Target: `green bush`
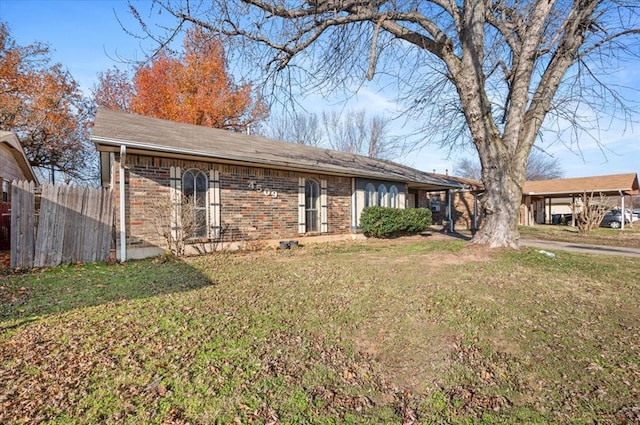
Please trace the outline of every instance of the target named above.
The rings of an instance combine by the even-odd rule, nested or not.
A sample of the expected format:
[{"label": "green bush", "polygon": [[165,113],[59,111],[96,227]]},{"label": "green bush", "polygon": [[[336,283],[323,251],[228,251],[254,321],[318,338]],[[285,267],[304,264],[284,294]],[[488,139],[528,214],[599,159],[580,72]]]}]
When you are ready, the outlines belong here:
[{"label": "green bush", "polygon": [[430,209],[422,208],[400,209],[381,207],[366,207],[362,212],[360,222],[360,228],[367,237],[375,237],[380,238],[414,234],[427,230],[432,223],[432,213]]}]

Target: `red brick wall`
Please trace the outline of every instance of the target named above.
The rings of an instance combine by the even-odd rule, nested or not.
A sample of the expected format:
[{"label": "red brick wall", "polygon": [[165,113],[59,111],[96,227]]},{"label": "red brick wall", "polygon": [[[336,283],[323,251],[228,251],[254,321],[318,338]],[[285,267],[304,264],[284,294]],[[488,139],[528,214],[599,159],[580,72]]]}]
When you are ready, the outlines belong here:
[{"label": "red brick wall", "polygon": [[[299,237],[298,228],[298,178],[315,179],[319,184],[321,179],[327,180],[328,210],[328,234],[348,233],[350,228],[351,180],[346,178],[258,168],[221,165],[217,167],[220,172],[221,200],[221,218],[225,240],[273,239]],[[265,190],[277,192],[277,198],[249,188],[249,183],[253,181]]]},{"label": "red brick wall", "polygon": [[[453,195],[452,204],[454,221],[454,227],[462,229],[473,229],[474,199],[473,194],[469,192],[455,192]],[[433,192],[424,194],[425,203],[424,207],[430,208],[430,200],[433,198],[440,198],[440,212],[433,212],[433,224],[441,224],[445,218],[447,205],[445,192]]]},{"label": "red brick wall", "polygon": [[423,190],[418,190],[417,192],[416,203],[416,207],[419,208],[429,208],[429,200],[427,197],[428,192],[427,192]]},{"label": "red brick wall", "polygon": [[[147,157],[136,155],[127,155],[127,168],[125,176],[127,187],[126,206],[128,246],[137,247],[164,246],[164,240],[158,233],[152,217],[158,202],[170,203],[170,166],[180,167],[182,171],[195,167],[205,172],[215,167],[220,173],[221,203],[221,220],[224,241],[233,241],[267,239],[288,239],[301,236],[298,232],[298,177],[327,181],[328,209],[328,234],[350,233],[351,221],[351,179],[347,178],[269,169]],[[115,170],[116,229],[119,229],[119,165],[116,160]],[[251,180],[261,185],[263,189],[277,192],[277,198],[249,188]]]}]

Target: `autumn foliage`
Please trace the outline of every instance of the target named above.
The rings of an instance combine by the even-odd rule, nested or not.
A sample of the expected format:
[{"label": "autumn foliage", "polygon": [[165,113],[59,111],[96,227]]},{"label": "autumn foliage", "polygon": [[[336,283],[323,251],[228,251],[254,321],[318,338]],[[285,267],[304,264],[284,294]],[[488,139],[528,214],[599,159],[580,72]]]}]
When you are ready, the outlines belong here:
[{"label": "autumn foliage", "polygon": [[11,37],[6,24],[0,24],[0,129],[16,132],[32,166],[50,170],[52,179],[57,171],[71,177],[83,179],[88,177],[86,168],[92,150],[89,144],[88,130],[90,125],[91,109],[78,84],[60,64],[49,65],[49,50],[47,46],[39,43],[19,47]]},{"label": "autumn foliage", "polygon": [[99,106],[129,111],[135,113],[175,121],[217,128],[223,128],[244,131],[247,127],[264,118],[266,114],[266,108],[249,83],[236,84],[227,70],[227,63],[223,44],[220,39],[211,36],[200,29],[188,30],[184,42],[184,54],[174,55],[162,50],[145,66],[137,70],[130,80],[126,73],[116,68],[99,75],[99,84],[95,91],[95,100]]}]

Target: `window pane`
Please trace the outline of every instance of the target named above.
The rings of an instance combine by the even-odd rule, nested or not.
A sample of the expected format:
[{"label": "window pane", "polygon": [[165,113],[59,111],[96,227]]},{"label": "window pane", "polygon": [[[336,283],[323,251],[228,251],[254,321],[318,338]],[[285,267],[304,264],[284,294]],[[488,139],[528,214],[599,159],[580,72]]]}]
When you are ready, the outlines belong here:
[{"label": "window pane", "polygon": [[305,216],[306,232],[315,232],[319,230],[319,200],[319,186],[317,182],[313,180],[307,180],[305,183]]},{"label": "window pane", "polygon": [[193,195],[194,185],[194,176],[192,171],[188,171],[184,173],[183,182],[183,190],[186,196],[191,196]]},{"label": "window pane", "polygon": [[377,205],[380,206],[386,206],[386,202],[387,194],[386,186],[382,184],[381,183],[378,187],[378,200]]},{"label": "window pane", "polygon": [[205,174],[201,172],[197,172],[199,173],[196,176],[195,187],[196,185],[196,191],[201,192],[206,191],[207,187],[207,180]]},{"label": "window pane", "polygon": [[369,183],[366,185],[365,192],[365,207],[375,206],[377,204],[376,199],[376,192],[375,187],[373,184]]},{"label": "window pane", "polygon": [[207,210],[206,206],[207,192],[207,178],[206,174],[198,170],[187,170],[183,176],[183,194],[189,201],[193,205],[184,213],[192,214],[195,220],[193,232],[194,237],[207,237]]},{"label": "window pane", "polygon": [[195,211],[196,217],[196,223],[195,236],[200,237],[204,237],[207,235],[206,228],[206,210],[203,209],[199,209]]},{"label": "window pane", "polygon": [[198,207],[205,208],[206,206],[206,198],[207,194],[206,183],[206,179],[204,179],[204,186],[200,186],[201,182],[199,177],[196,181],[196,190],[195,194],[196,198],[196,204]]},{"label": "window pane", "polygon": [[389,207],[394,208],[398,208],[398,190],[396,186],[392,185],[390,189],[389,196]]},{"label": "window pane", "polygon": [[317,232],[319,228],[318,223],[318,212],[313,210],[307,210],[306,213],[306,231],[309,232]]}]

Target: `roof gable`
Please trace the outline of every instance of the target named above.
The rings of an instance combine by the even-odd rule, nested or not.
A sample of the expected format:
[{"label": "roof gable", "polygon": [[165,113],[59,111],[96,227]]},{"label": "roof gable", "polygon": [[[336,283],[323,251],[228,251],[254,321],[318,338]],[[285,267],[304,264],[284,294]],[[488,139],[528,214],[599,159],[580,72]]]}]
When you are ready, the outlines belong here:
[{"label": "roof gable", "polygon": [[97,146],[99,150],[106,146],[123,146],[149,152],[159,156],[166,155],[188,155],[210,158],[223,163],[243,163],[271,168],[282,168],[397,181],[413,183],[436,189],[461,187],[459,183],[396,163],[342,152],[285,142],[224,130],[181,123],[100,108],[97,113],[91,138]]},{"label": "roof gable", "polygon": [[17,137],[14,133],[6,131],[0,131],[0,143],[8,147],[16,163],[27,180],[37,183],[39,182],[20,143]]}]

